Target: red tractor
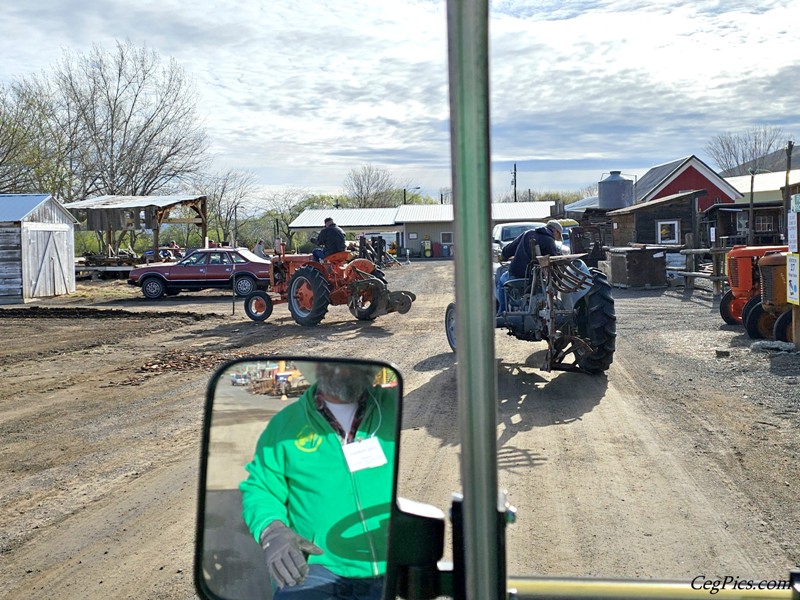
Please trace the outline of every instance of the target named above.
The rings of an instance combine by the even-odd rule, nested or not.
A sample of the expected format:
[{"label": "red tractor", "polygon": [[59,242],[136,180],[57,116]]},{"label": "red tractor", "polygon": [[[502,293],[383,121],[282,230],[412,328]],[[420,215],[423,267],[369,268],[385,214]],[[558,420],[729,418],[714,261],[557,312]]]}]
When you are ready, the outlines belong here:
[{"label": "red tractor", "polygon": [[372,320],[381,315],[392,312],[407,313],[416,297],[412,292],[403,291],[390,293],[383,272],[370,260],[363,258],[352,259],[352,254],[347,251],[335,253],[318,262],[309,254],[285,255],[285,244],[281,244],[281,253],[271,259],[269,290],[265,291],[255,291],[247,296],[244,303],[246,315],[255,321],[264,321],[271,315],[274,304],[287,302],[292,316],[297,323],[304,326],[314,326],[320,323],[327,312],[329,305],[347,305],[353,315],[360,320]]},{"label": "red tractor", "polygon": [[788,251],[788,246],[754,246],[736,245],[727,253],[726,258],[729,289],[722,297],[719,307],[720,315],[726,323],[734,325],[743,323],[743,315],[753,306],[761,302],[761,286],[758,265],[758,260],[768,253]]}]

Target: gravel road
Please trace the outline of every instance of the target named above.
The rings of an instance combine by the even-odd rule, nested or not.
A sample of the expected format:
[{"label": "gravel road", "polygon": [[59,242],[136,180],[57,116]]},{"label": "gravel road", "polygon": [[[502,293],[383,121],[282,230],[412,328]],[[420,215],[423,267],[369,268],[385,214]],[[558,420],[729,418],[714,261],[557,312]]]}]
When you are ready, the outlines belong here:
[{"label": "gravel road", "polygon": [[[387,315],[372,322],[355,322],[345,307],[333,307],[319,328],[301,328],[293,323],[285,305],[278,305],[267,323],[251,323],[229,297],[214,291],[149,301],[120,281],[81,284],[75,295],[30,306],[0,308],[2,387],[0,391],[0,598],[194,598],[192,571],[197,467],[205,386],[213,368],[229,358],[257,354],[332,355],[387,359],[399,366],[405,385],[400,494],[447,509],[451,492],[460,489],[454,354],[449,351],[443,329],[444,308],[453,298],[452,262],[438,261],[388,269],[390,288],[414,291],[418,298],[408,315]],[[607,376],[542,372],[543,344],[523,343],[497,330],[499,476],[520,516],[508,532],[510,573],[627,576],[689,579],[700,574],[783,580],[800,560],[800,508],[796,470],[800,457],[800,353],[754,348],[742,328],[725,325],[708,290],[669,289],[644,291],[614,290],[618,320],[617,354]]]}]

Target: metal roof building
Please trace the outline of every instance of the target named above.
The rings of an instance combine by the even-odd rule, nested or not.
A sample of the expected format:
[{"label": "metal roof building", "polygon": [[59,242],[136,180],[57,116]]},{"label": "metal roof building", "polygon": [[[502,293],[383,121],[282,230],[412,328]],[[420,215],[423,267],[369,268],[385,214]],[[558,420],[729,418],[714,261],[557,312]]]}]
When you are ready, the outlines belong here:
[{"label": "metal roof building", "polygon": [[[338,226],[347,231],[363,233],[379,230],[394,233],[393,239],[387,241],[396,243],[399,248],[408,248],[414,255],[450,256],[454,244],[453,207],[448,204],[407,204],[392,208],[354,209],[308,209],[291,222],[290,229],[318,230],[322,228],[325,217],[332,217]],[[544,220],[549,219],[554,202],[521,202],[517,203],[492,203],[492,223],[532,220]]]}]

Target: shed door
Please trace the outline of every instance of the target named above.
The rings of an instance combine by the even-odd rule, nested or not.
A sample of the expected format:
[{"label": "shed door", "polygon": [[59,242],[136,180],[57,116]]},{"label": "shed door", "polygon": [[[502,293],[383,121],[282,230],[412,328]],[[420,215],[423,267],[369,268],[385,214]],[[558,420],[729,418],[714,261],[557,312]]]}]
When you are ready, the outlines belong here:
[{"label": "shed door", "polygon": [[72,231],[69,226],[48,225],[46,229],[34,224],[25,224],[22,229],[23,273],[23,298],[50,297],[75,292],[74,256]]}]

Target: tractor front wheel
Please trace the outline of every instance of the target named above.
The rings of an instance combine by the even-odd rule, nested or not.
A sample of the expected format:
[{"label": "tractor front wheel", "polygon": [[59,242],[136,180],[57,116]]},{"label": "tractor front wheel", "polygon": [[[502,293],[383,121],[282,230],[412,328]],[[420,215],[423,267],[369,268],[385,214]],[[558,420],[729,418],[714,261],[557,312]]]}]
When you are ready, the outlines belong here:
[{"label": "tractor front wheel", "polygon": [[288,306],[294,320],[299,324],[305,326],[316,326],[321,322],[327,312],[330,301],[330,288],[328,282],[320,271],[314,267],[304,266],[297,269],[292,276],[288,285]]},{"label": "tractor front wheel", "polygon": [[445,331],[448,343],[452,351],[455,352],[456,350],[456,307],[455,303],[449,303],[446,309],[445,316]]},{"label": "tractor front wheel", "polygon": [[792,327],[792,310],[790,309],[780,315],[776,321],[773,330],[773,334],[775,341],[787,342],[794,343]]},{"label": "tractor front wheel", "polygon": [[727,290],[720,300],[719,311],[722,318],[728,325],[736,325],[742,322],[733,315],[733,304],[735,299],[732,290]]},{"label": "tractor front wheel", "polygon": [[251,320],[258,322],[263,322],[272,314],[273,308],[273,302],[269,295],[265,292],[259,290],[251,293],[244,299],[244,308],[247,315]]},{"label": "tractor front wheel", "polygon": [[776,321],[774,316],[763,308],[763,304],[761,303],[751,307],[744,322],[745,328],[750,339],[771,339],[773,330]]},{"label": "tractor front wheel", "polygon": [[591,374],[597,374],[608,369],[612,363],[615,350],[616,330],[616,318],[613,298],[610,285],[604,273],[593,269],[593,278],[592,287],[580,303],[577,309],[578,313],[578,330],[581,337],[588,342],[593,352],[576,352],[576,363],[584,371]]}]

